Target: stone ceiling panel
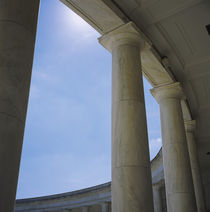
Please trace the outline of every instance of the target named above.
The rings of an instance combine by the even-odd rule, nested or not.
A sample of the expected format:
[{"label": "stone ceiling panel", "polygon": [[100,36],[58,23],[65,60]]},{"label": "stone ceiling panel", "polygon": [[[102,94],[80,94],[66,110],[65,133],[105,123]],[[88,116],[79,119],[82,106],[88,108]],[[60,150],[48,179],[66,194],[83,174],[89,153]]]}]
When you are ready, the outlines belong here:
[{"label": "stone ceiling panel", "polygon": [[[136,22],[140,22],[140,16],[142,19],[143,17],[145,22],[144,25],[148,26],[152,24],[154,24],[175,14],[180,12],[185,9],[202,2],[202,0],[178,0],[174,1],[162,0],[139,0],[138,3],[138,7],[134,8],[134,6],[132,12],[128,13],[127,13],[132,20]],[[120,4],[123,9],[125,8],[125,4],[120,3],[122,4]]]},{"label": "stone ceiling panel", "polygon": [[209,109],[209,111],[206,111],[210,113],[210,94],[209,96],[210,88],[210,73],[207,74],[209,75],[205,75],[201,77],[197,77],[196,79],[190,81],[191,85],[197,100],[198,108],[197,107],[199,115],[200,113],[200,112],[204,110]]},{"label": "stone ceiling panel", "polygon": [[157,25],[151,25],[146,31],[145,29],[146,34],[151,41],[152,39],[152,42],[155,48],[161,57],[162,57],[166,56],[169,60],[169,65],[171,69],[171,71],[174,75],[176,80],[183,82],[185,77],[184,75],[183,68],[184,70],[182,58],[177,57],[177,56],[178,55],[173,53],[176,52],[176,48],[173,47],[175,46],[170,45],[171,41],[169,37],[167,36],[167,32],[162,28],[160,24],[155,24]]},{"label": "stone ceiling panel", "polygon": [[[199,61],[203,58],[210,58],[210,39],[205,27],[210,21],[210,2],[206,2],[199,5],[190,8],[165,20],[160,23],[163,29],[167,33],[165,36],[170,40],[170,44],[176,51],[177,56],[182,59],[183,66],[186,66],[192,63],[192,62]],[[195,14],[200,14],[196,17]]]},{"label": "stone ceiling panel", "polygon": [[126,0],[114,0],[114,1],[118,6],[119,4],[120,9],[121,7],[125,13],[129,15],[130,14],[140,5],[134,0],[128,0],[130,1]]},{"label": "stone ceiling panel", "polygon": [[196,78],[204,77],[204,76],[209,74],[210,72],[210,55],[208,58],[204,58],[199,61],[199,60],[193,62],[189,65],[185,66],[185,70],[187,77],[188,75],[188,80],[196,80]]}]

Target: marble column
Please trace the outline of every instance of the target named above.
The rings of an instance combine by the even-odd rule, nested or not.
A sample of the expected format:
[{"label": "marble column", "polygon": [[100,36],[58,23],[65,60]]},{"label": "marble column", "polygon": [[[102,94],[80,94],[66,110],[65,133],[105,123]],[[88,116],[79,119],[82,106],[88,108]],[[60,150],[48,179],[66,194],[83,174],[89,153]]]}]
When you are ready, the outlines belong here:
[{"label": "marble column", "polygon": [[161,186],[159,185],[153,185],[153,191],[154,207],[154,212],[161,212],[163,211],[162,202],[161,190]]},{"label": "marble column", "polygon": [[15,200],[20,160],[24,130],[30,84],[34,50],[36,30],[39,5],[39,0],[1,0],[0,3],[0,171],[0,211],[9,212],[13,212]]},{"label": "marble column", "polygon": [[82,212],[88,212],[88,207],[82,207]]},{"label": "marble column", "polygon": [[195,127],[195,121],[193,120],[191,121],[185,121],[185,125],[187,141],[189,154],[191,166],[193,181],[195,193],[196,200],[197,206],[197,211],[200,212],[206,212],[205,201],[203,188],[199,165],[198,158],[197,148],[195,139],[194,135]]},{"label": "marble column", "polygon": [[163,149],[163,160],[165,181],[166,187],[167,209],[168,212],[197,212],[196,207],[192,176],[188,151],[186,138],[183,118],[181,106],[181,100],[184,96],[180,83],[174,83],[167,85],[163,86],[152,89],[151,92],[158,102],[160,106],[161,125]]},{"label": "marble column", "polygon": [[109,207],[108,202],[105,202],[101,204],[101,212],[108,212],[108,205]]},{"label": "marble column", "polygon": [[141,33],[133,23],[128,23],[103,36],[99,40],[102,45],[106,47],[112,54],[112,212],[153,212],[153,202],[149,152],[145,107],[140,56],[140,51],[144,46],[144,42],[141,38]]}]

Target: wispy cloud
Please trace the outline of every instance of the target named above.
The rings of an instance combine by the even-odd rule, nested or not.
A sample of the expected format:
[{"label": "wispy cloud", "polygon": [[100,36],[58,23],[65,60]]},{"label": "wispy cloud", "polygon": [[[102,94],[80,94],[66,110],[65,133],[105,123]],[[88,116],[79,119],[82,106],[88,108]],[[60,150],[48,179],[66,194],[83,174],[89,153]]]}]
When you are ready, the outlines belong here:
[{"label": "wispy cloud", "polygon": [[88,24],[88,23],[75,13],[71,10],[65,6],[62,7],[64,8],[59,7],[58,10],[58,17],[59,15],[61,19],[63,24],[63,33],[67,33],[68,36],[75,41],[75,45],[81,45],[81,43],[86,45],[90,42],[95,41],[93,42],[97,42],[97,39],[95,39],[101,35],[97,32],[97,31],[93,29],[93,27]]}]

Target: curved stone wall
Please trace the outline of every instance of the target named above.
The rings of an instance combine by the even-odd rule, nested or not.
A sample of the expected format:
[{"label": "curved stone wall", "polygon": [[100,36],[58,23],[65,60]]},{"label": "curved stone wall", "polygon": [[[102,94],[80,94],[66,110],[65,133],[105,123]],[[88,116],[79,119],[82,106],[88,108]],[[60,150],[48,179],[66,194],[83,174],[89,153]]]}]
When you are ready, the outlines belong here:
[{"label": "curved stone wall", "polygon": [[[111,182],[92,187],[76,191],[65,193],[47,196],[34,198],[25,199],[21,199],[16,201],[16,207],[15,212],[54,212],[52,211],[61,212],[65,212],[69,211],[74,212],[111,212]],[[151,162],[152,178],[153,188],[153,192],[155,207],[155,212],[166,212],[165,194],[164,177],[163,171],[162,154],[161,149],[156,156]]]}]

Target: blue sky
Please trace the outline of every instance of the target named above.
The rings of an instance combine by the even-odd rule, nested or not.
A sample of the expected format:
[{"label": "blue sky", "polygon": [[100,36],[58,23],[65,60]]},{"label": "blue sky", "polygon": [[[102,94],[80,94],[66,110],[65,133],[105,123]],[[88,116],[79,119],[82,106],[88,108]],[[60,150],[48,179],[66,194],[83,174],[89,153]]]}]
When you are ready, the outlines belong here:
[{"label": "blue sky", "polygon": [[[35,54],[28,110],[26,124],[17,195],[17,198],[24,198],[47,195],[71,191],[88,187],[107,182],[111,180],[111,54],[98,43],[97,38],[101,36],[84,21],[70,10],[58,0],[43,0],[41,3],[37,35]],[[153,158],[161,146],[160,131],[159,109],[157,104],[149,92],[151,86],[144,80],[150,151],[151,158]]]}]

